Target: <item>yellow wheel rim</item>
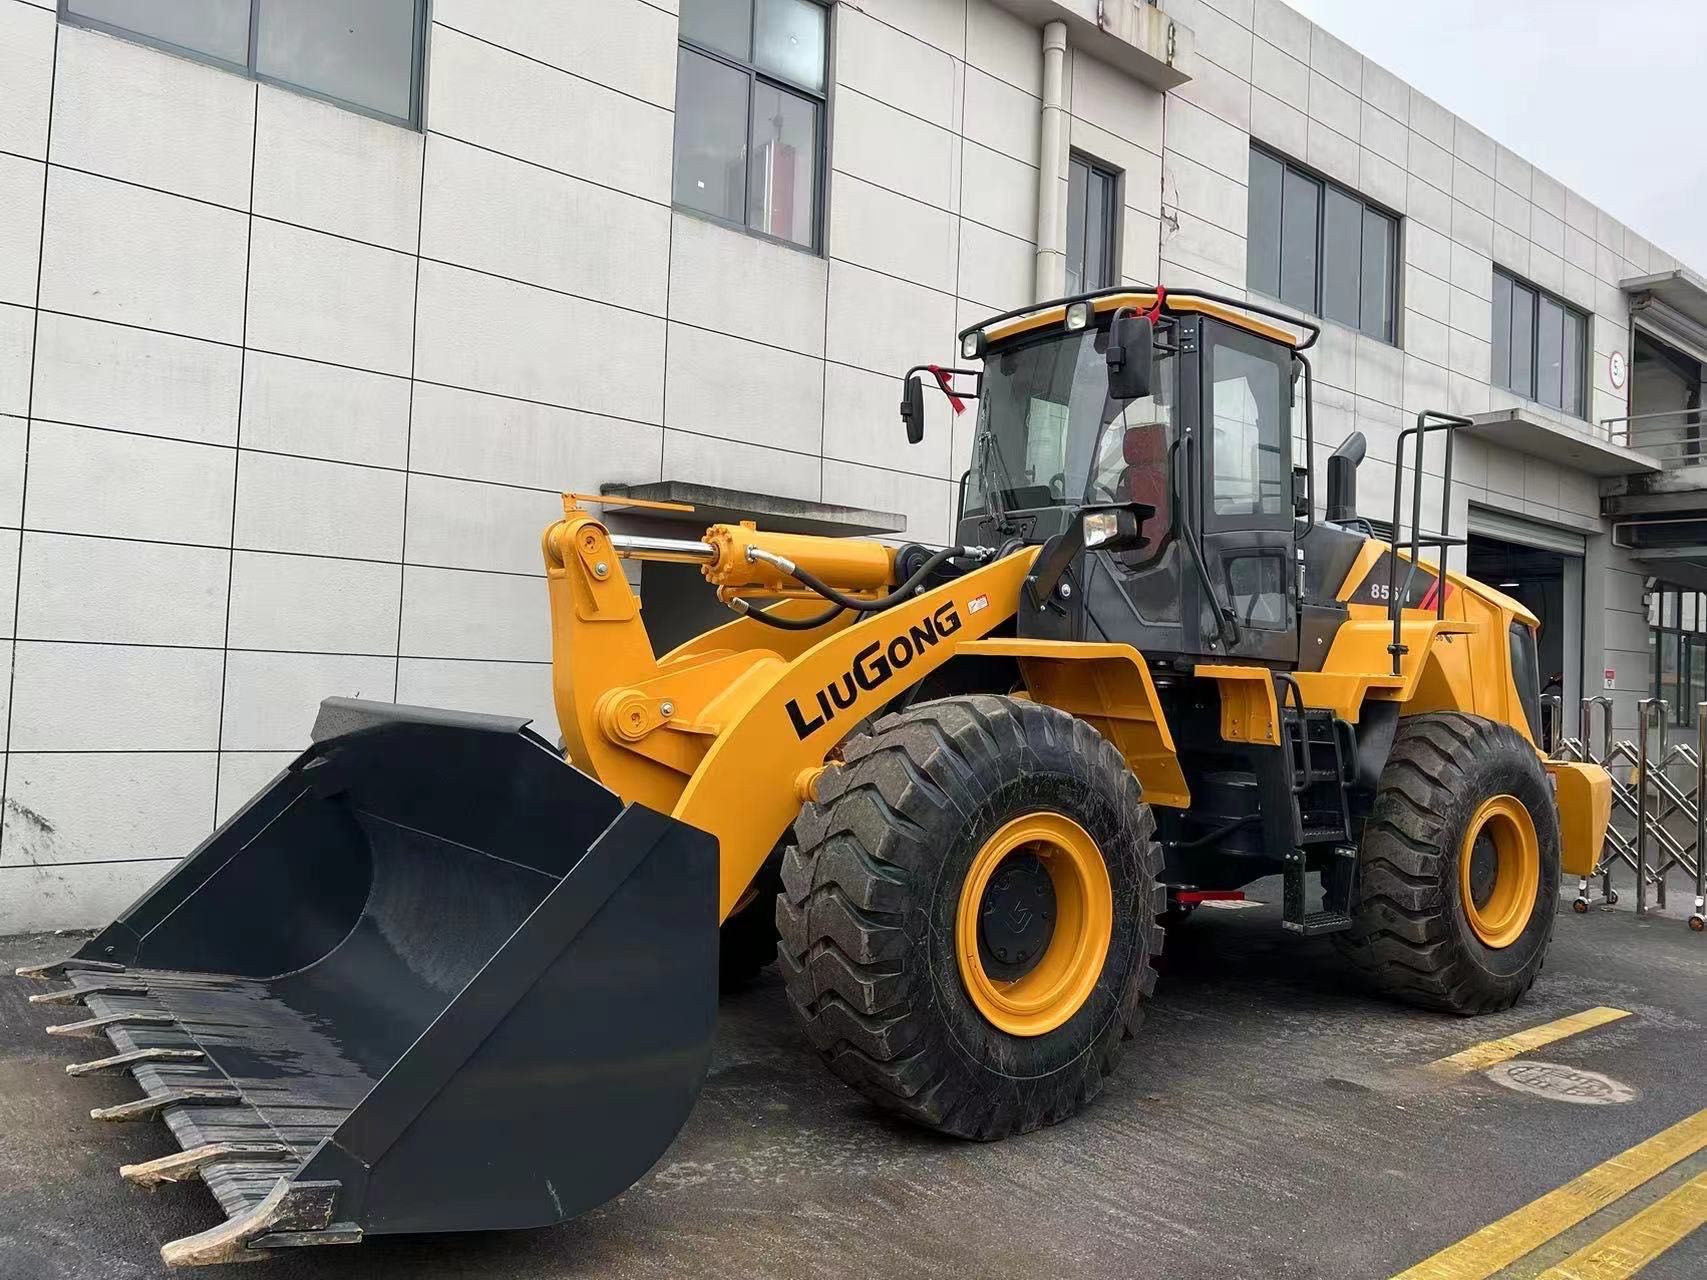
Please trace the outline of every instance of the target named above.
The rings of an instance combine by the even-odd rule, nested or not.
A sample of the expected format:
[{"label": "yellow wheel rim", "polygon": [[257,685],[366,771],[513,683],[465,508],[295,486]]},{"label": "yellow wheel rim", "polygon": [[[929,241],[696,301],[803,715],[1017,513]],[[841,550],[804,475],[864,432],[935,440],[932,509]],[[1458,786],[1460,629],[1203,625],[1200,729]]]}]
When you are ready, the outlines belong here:
[{"label": "yellow wheel rim", "polygon": [[1459,891],[1466,919],[1478,939],[1489,948],[1503,949],[1520,939],[1533,916],[1540,877],[1539,845],[1532,817],[1519,799],[1507,793],[1489,798],[1479,806],[1466,829],[1459,851]]},{"label": "yellow wheel rim", "polygon": [[[962,887],[956,918],[957,962],[965,989],[981,1014],[996,1028],[1016,1036],[1040,1036],[1062,1026],[1082,1007],[1100,979],[1112,936],[1113,896],[1107,869],[1095,840],[1073,820],[1055,812],[1035,812],[1007,822],[986,841],[974,858]],[[989,973],[980,944],[992,879],[1017,859],[1035,858],[1041,865],[1053,895],[1051,930],[1034,965],[1011,980]]]}]

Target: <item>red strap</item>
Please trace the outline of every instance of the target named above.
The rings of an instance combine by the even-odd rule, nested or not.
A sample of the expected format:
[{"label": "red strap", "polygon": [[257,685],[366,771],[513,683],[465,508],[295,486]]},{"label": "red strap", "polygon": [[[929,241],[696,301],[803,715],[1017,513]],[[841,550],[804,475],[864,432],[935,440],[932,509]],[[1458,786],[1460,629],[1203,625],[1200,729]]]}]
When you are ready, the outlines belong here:
[{"label": "red strap", "polygon": [[1152,323],[1158,322],[1161,317],[1166,297],[1166,290],[1164,286],[1157,285],[1155,291],[1155,301],[1153,305],[1145,314]]},{"label": "red strap", "polygon": [[964,412],[966,407],[965,403],[953,390],[950,373],[938,366],[932,364],[925,367],[932,374],[951,406],[955,414],[959,415]]}]

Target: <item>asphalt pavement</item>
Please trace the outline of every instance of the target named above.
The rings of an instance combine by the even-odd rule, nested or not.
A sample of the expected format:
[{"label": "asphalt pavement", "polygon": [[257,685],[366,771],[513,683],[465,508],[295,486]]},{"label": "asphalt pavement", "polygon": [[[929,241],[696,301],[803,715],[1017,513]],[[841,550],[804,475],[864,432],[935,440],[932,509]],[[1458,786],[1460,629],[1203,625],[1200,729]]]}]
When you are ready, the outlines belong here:
[{"label": "asphalt pavement", "polygon": [[[370,1240],[362,1245],[283,1251],[242,1274],[258,1279],[642,1277],[1120,1277],[1124,1280],[1367,1280],[1396,1274],[1707,1107],[1707,936],[1685,930],[1674,897],[1669,917],[1637,920],[1628,904],[1574,916],[1564,896],[1548,967],[1530,997],[1512,1011],[1470,1021],[1374,1001],[1350,985],[1327,940],[1298,941],[1282,933],[1274,906],[1203,909],[1172,933],[1151,1014],[1110,1085],[1088,1111],[1056,1128],[987,1146],[946,1140],[887,1119],[823,1070],[793,1023],[774,972],[723,1003],[716,1052],[704,1093],[686,1129],[650,1174],[617,1200],[567,1225],[533,1232]],[[66,1078],[62,1067],[86,1045],[41,1034],[65,1009],[25,1003],[42,986],[3,976],[0,980],[0,1280],[124,1280],[161,1275],[160,1243],[216,1225],[220,1212],[197,1182],[146,1193],[119,1180],[116,1167],[174,1150],[163,1124],[112,1126],[90,1120],[89,1109],[138,1095],[124,1077]],[[1481,1071],[1446,1076],[1426,1064],[1469,1047],[1604,1005],[1631,1015],[1558,1040],[1521,1057],[1607,1075],[1624,1101],[1592,1106],[1503,1086]],[[1699,1154],[1627,1202],[1558,1235],[1507,1275],[1535,1276],[1707,1163]],[[1697,1280],[1707,1273],[1707,1227],[1658,1255],[1642,1280]],[[0,973],[71,952],[80,938],[0,938]],[[1253,892],[1277,902],[1277,883]]]}]

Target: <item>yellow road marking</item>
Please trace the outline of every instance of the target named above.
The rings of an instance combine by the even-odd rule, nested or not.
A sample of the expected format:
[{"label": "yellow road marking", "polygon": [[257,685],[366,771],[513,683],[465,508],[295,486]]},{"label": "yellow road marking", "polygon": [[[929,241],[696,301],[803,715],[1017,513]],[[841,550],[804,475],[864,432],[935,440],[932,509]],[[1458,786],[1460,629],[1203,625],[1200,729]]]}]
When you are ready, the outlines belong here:
[{"label": "yellow road marking", "polygon": [[1603,1163],[1394,1277],[1393,1280],[1484,1280],[1604,1208],[1673,1165],[1707,1147],[1707,1110],[1703,1110]]},{"label": "yellow road marking", "polygon": [[1430,1072],[1455,1075],[1478,1071],[1575,1034],[1631,1016],[1629,1011],[1608,1007],[1597,1007],[1508,1036],[1480,1043],[1429,1064]]},{"label": "yellow road marking", "polygon": [[1613,1228],[1559,1264],[1542,1273],[1538,1280],[1619,1280],[1631,1276],[1707,1222],[1707,1172],[1688,1181],[1625,1222]]}]

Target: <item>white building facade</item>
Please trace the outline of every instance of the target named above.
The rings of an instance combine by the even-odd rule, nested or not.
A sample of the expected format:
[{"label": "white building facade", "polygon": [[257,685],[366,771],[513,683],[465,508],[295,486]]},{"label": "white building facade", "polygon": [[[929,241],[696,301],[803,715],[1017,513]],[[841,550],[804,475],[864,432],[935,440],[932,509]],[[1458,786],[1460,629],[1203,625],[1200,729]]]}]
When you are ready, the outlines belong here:
[{"label": "white building facade", "polygon": [[554,737],[539,535],[570,490],[697,483],[788,506],[831,528],[843,507],[887,514],[879,531],[929,543],[949,536],[970,424],[932,403],[932,431],[910,449],[895,418],[899,375],[917,363],[953,364],[958,328],[1063,289],[1132,281],[1274,299],[1328,319],[1315,359],[1317,460],[1355,428],[1369,437],[1360,493],[1368,516],[1390,517],[1397,432],[1426,407],[1479,417],[1457,451],[1450,516],[1473,571],[1507,576],[1545,622],[1565,698],[1610,690],[1623,728],[1657,683],[1674,704],[1707,697],[1707,582],[1688,555],[1707,296],[1681,263],[1276,0],[527,0],[369,0],[344,6],[298,0],[0,0],[0,932],[106,922],[305,746],[318,699],[338,694],[531,715]]}]

